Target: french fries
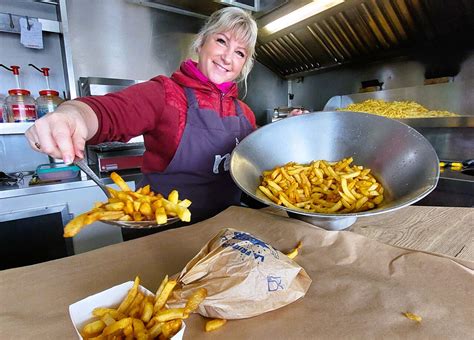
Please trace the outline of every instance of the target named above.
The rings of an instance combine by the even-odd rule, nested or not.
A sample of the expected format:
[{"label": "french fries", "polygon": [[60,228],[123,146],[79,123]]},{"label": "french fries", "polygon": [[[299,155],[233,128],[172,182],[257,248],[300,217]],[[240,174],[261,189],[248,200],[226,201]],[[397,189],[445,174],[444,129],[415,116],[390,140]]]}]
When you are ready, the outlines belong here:
[{"label": "french fries", "polygon": [[299,253],[299,249],[302,247],[302,243],[303,242],[299,241],[296,247],[291,250],[291,251],[286,254],[290,259],[294,259]]},{"label": "french fries", "polygon": [[224,319],[213,319],[208,321],[207,321],[205,325],[205,331],[208,332],[213,331],[223,326],[228,321]]},{"label": "french fries", "polygon": [[346,108],[338,109],[338,111],[344,111],[363,112],[396,119],[407,118],[443,117],[458,116],[460,115],[448,111],[436,110],[430,110],[419,104],[413,101],[397,101],[389,102],[379,99],[370,99],[362,102],[350,104]]},{"label": "french fries", "polygon": [[[81,333],[84,339],[142,339],[146,340],[158,338],[161,339],[168,339],[173,337],[182,328],[182,320],[188,318],[189,314],[197,309],[199,305],[206,297],[207,293],[206,289],[202,288],[197,289],[189,298],[186,303],[186,307],[169,309],[166,307],[166,303],[176,284],[176,280],[169,280],[167,275],[157,291],[156,296],[152,295],[147,295],[146,291],[140,291],[140,279],[136,276],[133,286],[122,301],[117,308],[95,308],[92,312],[95,319],[83,326]],[[154,307],[158,301],[160,308],[156,311]]]},{"label": "french fries", "polygon": [[299,164],[291,162],[279,167],[263,172],[261,184],[258,188],[265,196],[275,203],[292,209],[325,214],[348,213],[364,211],[378,207],[384,200],[384,188],[370,172],[372,170],[356,165],[351,165],[354,159],[350,157],[337,162],[330,162],[323,160],[314,161],[309,164]]},{"label": "french fries", "polygon": [[172,190],[166,199],[160,194],[155,194],[148,185],[133,192],[118,173],[112,172],[111,179],[120,187],[121,191],[110,188],[108,190],[112,197],[108,198],[107,202],[96,202],[93,209],[72,219],[64,228],[64,237],[72,237],[76,235],[86,226],[98,221],[146,221],[160,225],[168,223],[168,217],[177,217],[182,221],[187,222],[191,222],[191,211],[188,209],[192,202],[187,199],[180,200],[178,190]]}]

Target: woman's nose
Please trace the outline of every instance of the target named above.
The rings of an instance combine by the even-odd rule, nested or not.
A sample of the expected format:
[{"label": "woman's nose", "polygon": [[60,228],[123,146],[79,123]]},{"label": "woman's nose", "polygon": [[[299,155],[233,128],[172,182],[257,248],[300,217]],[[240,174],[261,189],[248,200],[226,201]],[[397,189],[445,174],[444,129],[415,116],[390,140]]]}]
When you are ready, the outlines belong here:
[{"label": "woman's nose", "polygon": [[231,62],[231,51],[227,49],[225,50],[224,50],[222,54],[222,58],[225,63],[230,64]]}]

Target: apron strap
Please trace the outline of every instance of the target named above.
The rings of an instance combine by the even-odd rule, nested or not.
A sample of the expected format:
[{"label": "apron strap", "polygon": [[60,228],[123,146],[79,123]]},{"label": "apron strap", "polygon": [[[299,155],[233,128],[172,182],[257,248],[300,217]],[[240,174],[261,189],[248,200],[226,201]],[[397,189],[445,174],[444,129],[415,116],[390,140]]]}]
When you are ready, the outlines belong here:
[{"label": "apron strap", "polygon": [[[199,109],[199,105],[194,91],[190,88],[186,87],[184,87],[188,105],[189,108],[198,109]],[[244,113],[241,107],[241,106],[236,98],[233,99],[236,110],[237,116],[240,117],[245,117]]]},{"label": "apron strap", "polygon": [[184,88],[187,100],[188,106],[189,108],[198,109],[199,109],[198,103],[194,92],[191,88],[185,87]]},{"label": "apron strap", "polygon": [[237,116],[240,117],[245,117],[243,110],[242,110],[241,106],[236,98],[234,98],[234,103],[236,110]]}]

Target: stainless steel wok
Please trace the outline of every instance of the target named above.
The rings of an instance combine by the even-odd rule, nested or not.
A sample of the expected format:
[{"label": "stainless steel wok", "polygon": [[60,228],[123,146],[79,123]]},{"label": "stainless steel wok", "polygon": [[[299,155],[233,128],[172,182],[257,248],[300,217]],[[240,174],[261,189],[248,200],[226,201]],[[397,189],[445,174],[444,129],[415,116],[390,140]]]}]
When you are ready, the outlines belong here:
[{"label": "stainless steel wok", "polygon": [[[414,129],[398,121],[370,114],[351,112],[333,112],[314,112],[309,114],[287,118],[260,128],[241,141],[233,151],[230,164],[230,173],[236,184],[247,194],[259,201],[287,211],[290,216],[301,219],[329,230],[345,229],[355,222],[357,218],[390,212],[412,204],[426,196],[436,187],[439,176],[439,162],[436,152],[428,141]],[[307,213],[277,205],[265,197],[256,193],[262,172],[292,161],[300,163],[308,163],[314,160],[336,161],[353,156],[354,163],[369,168],[385,188],[385,200],[378,208],[364,212],[340,214]]]}]

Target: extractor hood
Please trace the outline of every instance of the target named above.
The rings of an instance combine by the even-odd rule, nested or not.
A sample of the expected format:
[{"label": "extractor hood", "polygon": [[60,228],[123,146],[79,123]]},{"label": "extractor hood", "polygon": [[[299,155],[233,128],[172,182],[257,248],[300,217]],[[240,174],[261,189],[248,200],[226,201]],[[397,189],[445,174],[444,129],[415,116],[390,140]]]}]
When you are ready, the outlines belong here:
[{"label": "extractor hood", "polygon": [[251,11],[254,17],[258,18],[274,10],[287,3],[292,2],[289,0],[126,0],[129,2],[159,9],[166,10],[177,13],[201,18],[205,18],[217,10],[227,6],[234,6],[243,8]]},{"label": "extractor hood", "polygon": [[[257,49],[257,60],[273,70],[281,76],[287,78],[319,71],[349,63],[371,61],[414,54],[421,55],[425,58],[438,58],[437,63],[448,64],[462,58],[466,51],[473,50],[474,40],[470,37],[474,27],[474,0],[347,0],[341,4],[272,35],[266,35],[262,31]],[[258,20],[261,28],[271,17],[277,17],[286,14],[285,5]]]},{"label": "extractor hood", "polygon": [[[425,58],[433,58],[437,64],[452,64],[460,61],[466,53],[474,48],[474,40],[470,37],[474,27],[474,0],[346,0],[326,10],[272,34],[263,29],[267,24],[292,12],[314,1],[310,0],[260,0],[257,8],[252,14],[257,20],[259,28],[259,35],[255,58],[283,78],[292,78],[315,73],[350,63],[365,63],[373,61],[416,54],[421,55]],[[233,1],[254,5],[256,0],[129,0],[127,1],[162,9],[170,8],[179,13],[204,18]]]}]

